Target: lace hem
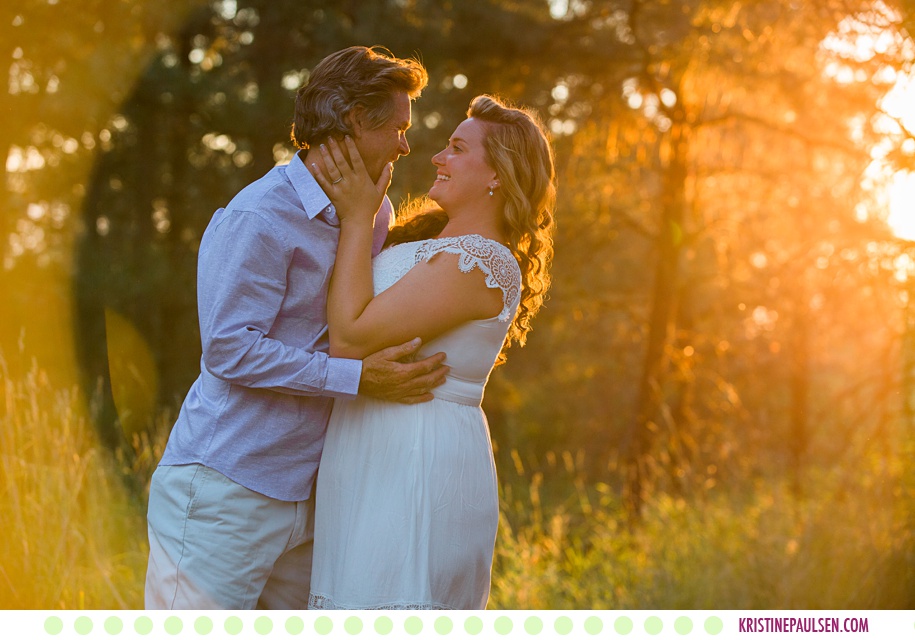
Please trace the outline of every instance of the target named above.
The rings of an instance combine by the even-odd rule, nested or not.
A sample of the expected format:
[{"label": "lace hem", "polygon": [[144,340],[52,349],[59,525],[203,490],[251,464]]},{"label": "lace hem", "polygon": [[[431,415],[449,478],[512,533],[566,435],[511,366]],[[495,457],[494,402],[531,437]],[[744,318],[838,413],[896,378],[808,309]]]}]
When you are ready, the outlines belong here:
[{"label": "lace hem", "polygon": [[486,277],[485,281],[487,288],[499,288],[503,294],[503,308],[497,319],[503,322],[511,319],[520,300],[521,274],[517,262],[509,249],[498,242],[474,234],[470,235],[433,239],[424,242],[414,255],[414,264],[431,258],[442,251],[459,256],[459,267],[463,273],[469,272],[475,267],[480,269]]},{"label": "lace hem", "polygon": [[308,600],[308,610],[345,610],[349,609],[360,610],[453,610],[453,608],[441,604],[424,602],[420,603],[415,602],[407,603],[386,603],[381,605],[366,607],[347,607],[335,602],[332,598],[326,596],[310,593]]}]

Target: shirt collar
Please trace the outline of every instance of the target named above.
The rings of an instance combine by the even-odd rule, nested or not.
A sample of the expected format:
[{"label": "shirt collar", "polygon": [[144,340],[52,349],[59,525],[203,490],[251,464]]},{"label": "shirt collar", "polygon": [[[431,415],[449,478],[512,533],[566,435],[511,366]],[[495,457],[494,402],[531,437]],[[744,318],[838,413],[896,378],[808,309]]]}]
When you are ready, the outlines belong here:
[{"label": "shirt collar", "polygon": [[309,219],[314,219],[317,215],[324,213],[329,222],[336,219],[335,209],[328,198],[304,163],[305,150],[299,150],[287,167],[287,175],[298,195]]}]

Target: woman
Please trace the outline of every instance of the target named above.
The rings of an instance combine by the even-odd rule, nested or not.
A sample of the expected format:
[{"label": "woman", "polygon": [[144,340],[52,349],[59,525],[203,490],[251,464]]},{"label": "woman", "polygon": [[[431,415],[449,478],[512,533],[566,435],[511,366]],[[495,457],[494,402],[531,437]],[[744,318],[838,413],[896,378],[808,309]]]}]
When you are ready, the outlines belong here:
[{"label": "woman", "polygon": [[392,174],[389,166],[373,185],[350,138],[323,153],[324,167],[310,167],[341,218],[341,235],[327,304],[332,356],[357,358],[416,336],[423,339],[422,353],[445,352],[450,370],[445,384],[433,390],[434,401],[408,406],[363,398],[336,403],[328,429],[318,479],[314,563],[309,604],[311,608],[484,609],[489,595],[492,558],[499,514],[496,477],[487,421],[480,407],[486,381],[498,357],[511,342],[522,344],[548,287],[555,177],[551,147],[539,121],[531,112],[510,107],[489,95],[473,99],[466,119],[458,126],[445,149],[431,159],[438,172],[428,197],[439,209],[418,215],[390,233],[387,248],[371,262],[372,218]]}]

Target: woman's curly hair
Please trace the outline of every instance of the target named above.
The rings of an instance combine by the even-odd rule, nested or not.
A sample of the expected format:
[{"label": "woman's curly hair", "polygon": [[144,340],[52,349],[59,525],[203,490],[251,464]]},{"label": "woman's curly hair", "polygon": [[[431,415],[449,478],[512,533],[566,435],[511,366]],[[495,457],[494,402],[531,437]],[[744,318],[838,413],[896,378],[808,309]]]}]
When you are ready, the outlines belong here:
[{"label": "woman's curly hair", "polygon": [[[506,349],[515,341],[521,346],[525,344],[531,321],[543,304],[550,282],[549,269],[553,255],[552,235],[554,224],[553,214],[556,196],[556,181],[553,151],[540,118],[530,110],[513,106],[502,100],[488,95],[481,95],[472,100],[467,115],[482,123],[485,132],[484,145],[487,162],[497,174],[505,201],[502,223],[508,237],[508,245],[519,264],[522,278],[521,300],[518,311],[509,330],[497,363],[504,362]],[[398,214],[398,220],[388,235],[387,245],[437,236],[448,222],[447,214],[426,197],[407,204]]]}]

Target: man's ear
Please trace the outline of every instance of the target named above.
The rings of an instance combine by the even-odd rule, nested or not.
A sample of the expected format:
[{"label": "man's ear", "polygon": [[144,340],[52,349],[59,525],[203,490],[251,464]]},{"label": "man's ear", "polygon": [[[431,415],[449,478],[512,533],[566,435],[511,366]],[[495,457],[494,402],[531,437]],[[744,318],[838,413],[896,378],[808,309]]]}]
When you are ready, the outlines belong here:
[{"label": "man's ear", "polygon": [[344,118],[353,132],[354,137],[361,137],[365,129],[365,108],[360,105],[355,105]]}]

